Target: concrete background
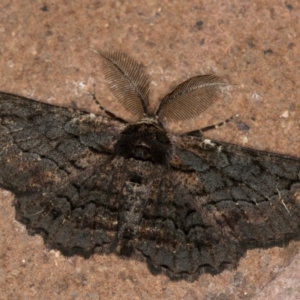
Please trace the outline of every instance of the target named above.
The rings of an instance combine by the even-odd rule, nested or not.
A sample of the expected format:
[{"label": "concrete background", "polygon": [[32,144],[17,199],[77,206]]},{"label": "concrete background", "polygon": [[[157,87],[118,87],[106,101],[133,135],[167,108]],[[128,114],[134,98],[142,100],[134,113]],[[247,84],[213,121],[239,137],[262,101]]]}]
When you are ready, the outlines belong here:
[{"label": "concrete background", "polygon": [[[0,8],[0,90],[57,105],[76,107],[87,111],[98,112],[91,95],[95,83],[97,98],[101,101],[109,101],[113,98],[106,86],[101,72],[100,59],[90,49],[123,51],[144,65],[151,78],[153,106],[176,85],[191,76],[212,73],[224,77],[233,84],[232,92],[199,118],[199,128],[222,121],[236,113],[240,113],[239,122],[207,133],[208,137],[260,149],[300,156],[299,82],[300,74],[300,3],[295,0],[287,1],[273,0],[272,5],[267,1],[218,0],[206,1],[165,1],[151,0],[143,3],[139,1],[38,1],[1,0]],[[184,281],[172,282],[164,275],[152,276],[144,263],[123,260],[114,256],[93,256],[88,261],[79,257],[65,258],[57,252],[47,250],[39,236],[29,236],[23,226],[14,220],[13,195],[2,190],[0,196],[0,299],[184,299],[300,299],[300,243],[292,242],[288,247],[249,251],[235,271],[226,271],[217,276],[203,275],[192,284]]]}]

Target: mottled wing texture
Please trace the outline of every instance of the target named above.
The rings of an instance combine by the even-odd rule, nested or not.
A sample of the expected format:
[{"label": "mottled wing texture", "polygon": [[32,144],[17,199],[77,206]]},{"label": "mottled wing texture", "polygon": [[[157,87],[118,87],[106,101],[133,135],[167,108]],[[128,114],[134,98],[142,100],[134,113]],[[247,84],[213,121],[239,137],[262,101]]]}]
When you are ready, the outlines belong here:
[{"label": "mottled wing texture", "polygon": [[173,147],[167,163],[157,164],[137,158],[145,157],[139,153],[145,149],[137,143],[136,158],[125,158],[121,155],[115,155],[114,147],[126,126],[118,121],[74,110],[47,105],[16,96],[0,93],[0,186],[15,193],[16,218],[25,224],[30,233],[40,233],[48,247],[60,250],[65,255],[79,254],[87,258],[94,253],[115,253],[122,256],[133,257],[146,261],[152,273],[163,272],[171,278],[193,280],[205,272],[216,274],[227,268],[234,268],[247,249],[286,245],[292,239],[299,240],[300,214],[300,159],[262,152],[192,136],[172,136]]},{"label": "mottled wing texture", "polygon": [[137,247],[147,259],[151,270],[158,272],[162,271],[174,279],[183,278],[191,280],[195,279],[199,274],[207,272],[216,274],[225,269],[231,269],[236,267],[239,260],[249,248],[263,248],[286,245],[290,240],[299,240],[300,218],[300,159],[238,147],[234,145],[216,142],[212,142],[186,136],[178,138],[174,155],[171,160],[169,172],[162,171],[155,199],[149,199],[144,215]]},{"label": "mottled wing texture", "polygon": [[41,233],[49,247],[61,250],[64,254],[69,255],[78,253],[86,257],[95,252],[106,252],[116,232],[116,223],[118,215],[118,204],[115,202],[119,187],[114,183],[119,171],[115,171],[116,165],[112,160],[113,145],[124,125],[116,121],[69,109],[47,105],[27,99],[12,95],[0,93],[0,187],[10,190],[15,194],[16,218],[26,224],[30,233]]},{"label": "mottled wing texture", "polygon": [[118,52],[108,52],[99,52],[102,58],[103,64],[103,70],[109,87],[119,103],[129,112],[141,119],[146,112],[149,102],[149,82],[148,77],[144,72],[140,65],[134,60],[125,54]]},{"label": "mottled wing texture", "polygon": [[158,117],[161,122],[174,122],[185,121],[197,117],[216,101],[222,93],[223,89],[229,85],[222,78],[212,75],[204,75],[200,76],[196,76],[189,79],[180,84],[170,93],[163,98],[157,113]]}]

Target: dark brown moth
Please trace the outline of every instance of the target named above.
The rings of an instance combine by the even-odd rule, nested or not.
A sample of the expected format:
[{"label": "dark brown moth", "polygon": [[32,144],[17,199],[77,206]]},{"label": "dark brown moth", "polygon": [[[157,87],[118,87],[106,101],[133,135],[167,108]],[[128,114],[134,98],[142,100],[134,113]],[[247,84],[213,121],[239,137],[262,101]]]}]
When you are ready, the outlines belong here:
[{"label": "dark brown moth", "polygon": [[29,233],[42,235],[47,247],[60,250],[66,256],[78,254],[87,258],[94,253],[103,254],[114,253],[123,257],[131,257],[145,261],[153,273],[163,272],[172,279],[194,280],[202,273],[218,274],[225,269],[235,268],[239,260],[248,249],[287,245],[292,240],[299,240],[300,214],[300,159],[287,156],[259,151],[221,142],[206,139],[198,132],[175,135],[165,129],[168,123],[188,120],[198,116],[210,106],[222,93],[227,84],[221,78],[212,75],[196,76],[185,81],[162,99],[155,115],[149,115],[149,80],[138,63],[124,54],[116,52],[101,52],[105,76],[116,99],[126,110],[137,117],[139,121],[133,123],[122,121],[122,115],[112,112],[118,118],[98,116],[81,111],[44,104],[10,94],[0,93],[0,187],[12,191],[15,195],[16,219],[26,225]]}]

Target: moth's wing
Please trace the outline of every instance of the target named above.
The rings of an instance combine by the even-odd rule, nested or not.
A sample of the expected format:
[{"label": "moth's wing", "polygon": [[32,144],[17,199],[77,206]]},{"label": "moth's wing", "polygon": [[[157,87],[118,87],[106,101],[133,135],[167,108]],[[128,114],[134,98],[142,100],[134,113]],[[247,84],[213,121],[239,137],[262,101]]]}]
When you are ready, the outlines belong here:
[{"label": "moth's wing", "polygon": [[47,246],[61,250],[66,255],[77,253],[88,256],[95,251],[106,251],[116,230],[117,206],[115,200],[118,187],[114,181],[119,169],[117,165],[112,163],[113,145],[124,125],[116,121],[70,109],[52,106],[9,94],[0,93],[0,187],[9,190],[15,194],[16,218],[26,224],[30,233],[42,233]]},{"label": "moth's wing", "polygon": [[215,142],[211,142],[189,137],[179,137],[177,142],[174,156],[170,160],[170,170],[165,172],[162,177],[157,199],[150,199],[145,211],[137,248],[148,261],[151,270],[164,272],[173,279],[184,278],[193,280],[200,274],[206,272],[216,274],[227,268],[234,268],[247,249],[286,245],[292,239],[298,240],[300,236],[300,173],[300,159],[243,148],[228,144]]}]

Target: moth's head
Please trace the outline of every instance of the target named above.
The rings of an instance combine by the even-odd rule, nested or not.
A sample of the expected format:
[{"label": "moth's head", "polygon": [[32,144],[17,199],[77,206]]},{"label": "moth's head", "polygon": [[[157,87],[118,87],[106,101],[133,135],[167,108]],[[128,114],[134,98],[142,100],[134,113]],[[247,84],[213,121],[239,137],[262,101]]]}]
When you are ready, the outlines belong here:
[{"label": "moth's head", "polygon": [[[107,107],[104,109],[125,122],[135,122],[141,120],[146,116],[148,117],[152,116],[154,112],[154,108],[150,109],[149,92],[150,82],[141,65],[124,53],[104,51],[99,53],[102,59],[103,69],[107,83],[115,97],[116,101],[123,111],[119,113],[111,110]],[[215,102],[227,88],[228,84],[220,77],[212,75],[200,75],[188,79],[180,84],[170,93],[161,99],[159,106],[156,110],[155,116],[158,121],[164,128],[172,133],[169,125],[180,123],[181,127],[180,134],[187,133],[198,128],[189,128],[190,119],[196,118]],[[136,150],[135,155],[146,158],[151,149],[147,151],[149,143],[146,138],[146,145],[140,144],[139,148],[136,143]],[[129,126],[128,131],[137,131],[138,136],[143,129],[151,135],[151,126],[136,126]]]},{"label": "moth's head", "polygon": [[142,121],[137,123],[128,125],[124,131],[121,134],[115,146],[115,154],[122,156],[126,158],[133,158],[139,160],[146,161],[150,161],[155,164],[166,164],[171,150],[171,143],[165,131],[159,124],[150,122],[144,122]]}]

